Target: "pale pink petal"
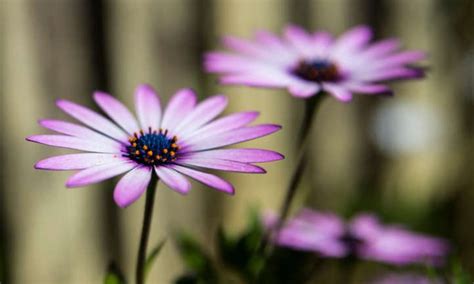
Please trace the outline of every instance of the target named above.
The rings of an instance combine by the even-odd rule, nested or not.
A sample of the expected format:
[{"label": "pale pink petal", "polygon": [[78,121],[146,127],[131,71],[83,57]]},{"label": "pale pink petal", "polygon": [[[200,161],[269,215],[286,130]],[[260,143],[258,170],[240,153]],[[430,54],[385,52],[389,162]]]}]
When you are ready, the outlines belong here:
[{"label": "pale pink petal", "polygon": [[223,159],[245,163],[251,163],[268,162],[273,161],[280,160],[284,158],[284,156],[276,152],[268,150],[258,149],[241,148],[239,149],[220,149],[205,151],[191,153],[186,155],[185,157],[194,158],[205,158]]},{"label": "pale pink petal", "polygon": [[341,219],[334,215],[315,212],[309,210],[305,210],[287,222],[276,234],[273,239],[278,245],[304,251],[312,251],[328,257],[343,257],[347,255],[349,251],[345,244],[341,241],[344,231],[344,225]]},{"label": "pale pink petal", "polygon": [[312,53],[312,57],[322,58],[326,58],[328,55],[329,51],[332,46],[334,40],[333,37],[330,33],[326,32],[317,32],[313,35],[312,44],[313,49]]},{"label": "pale pink petal", "polygon": [[234,190],[233,185],[221,178],[211,174],[191,169],[191,168],[184,167],[176,165],[171,166],[176,170],[208,186],[232,195],[234,194]]},{"label": "pale pink petal", "polygon": [[398,39],[388,39],[380,41],[379,41],[372,44],[359,55],[365,59],[369,59],[371,60],[379,58],[395,51],[399,49],[400,45],[400,43]]},{"label": "pale pink petal", "polygon": [[100,182],[118,175],[131,170],[137,166],[135,163],[127,161],[128,162],[119,163],[105,164],[99,165],[82,170],[71,176],[67,181],[66,186],[69,187],[79,187],[88,185]]},{"label": "pale pink petal", "polygon": [[300,56],[297,52],[294,51],[292,47],[287,44],[282,42],[280,38],[272,33],[265,31],[257,31],[256,36],[256,41],[260,43],[268,52],[268,53],[272,55],[273,59],[272,61],[277,63],[279,65],[284,66],[288,66],[292,64],[297,61]]},{"label": "pale pink petal", "polygon": [[227,97],[220,95],[216,95],[218,96],[213,96],[205,100],[196,106],[181,122],[175,129],[169,131],[181,136],[185,136],[188,135],[220,114],[224,110],[227,105],[228,101]]},{"label": "pale pink petal", "polygon": [[422,77],[424,73],[422,70],[410,68],[398,67],[396,68],[389,68],[385,70],[371,70],[358,74],[354,74],[354,80],[370,82],[379,81],[392,80],[406,78],[404,79],[414,78],[418,78]]},{"label": "pale pink petal", "polygon": [[243,54],[253,57],[265,59],[269,59],[269,54],[265,48],[265,47],[261,46],[250,41],[231,36],[227,36],[222,39],[224,45],[230,49]]},{"label": "pale pink petal", "polygon": [[305,98],[310,97],[316,95],[321,91],[321,87],[318,83],[301,80],[298,79],[293,82],[288,86],[288,90],[292,95],[296,97]]},{"label": "pale pink petal", "polygon": [[306,57],[310,57],[314,55],[314,48],[312,45],[312,36],[305,31],[305,30],[298,26],[294,25],[290,25],[284,28],[284,34],[285,37],[294,47],[301,55]]},{"label": "pale pink petal", "polygon": [[58,100],[57,105],[61,110],[90,127],[108,136],[121,141],[127,141],[128,137],[127,134],[109,120],[93,111],[87,108],[69,101],[65,100]]},{"label": "pale pink petal", "polygon": [[239,162],[235,161],[211,158],[184,157],[179,159],[176,163],[181,165],[188,166],[192,166],[211,169],[234,172],[251,173],[266,173],[264,169],[260,167],[253,165]]},{"label": "pale pink petal", "polygon": [[420,234],[409,231],[399,226],[387,226],[380,223],[377,217],[371,214],[358,214],[351,222],[349,228],[352,235],[361,240],[361,244],[357,248],[357,253],[359,257],[397,265],[405,265],[415,263],[423,263],[433,265],[439,265],[443,263],[444,257],[449,253],[449,246],[447,242],[441,239]]},{"label": "pale pink petal", "polygon": [[96,141],[99,143],[104,143],[108,145],[116,145],[117,148],[119,148],[121,144],[115,140],[114,140],[107,136],[101,134],[86,127],[82,126],[72,123],[64,121],[49,119],[42,119],[44,120],[39,120],[39,124],[43,127],[60,133],[72,136],[86,140],[91,140]]},{"label": "pale pink petal", "polygon": [[384,94],[391,95],[393,92],[388,86],[379,84],[369,84],[354,83],[350,84],[344,84],[344,86],[350,90],[352,92],[353,92],[361,94],[370,94],[368,95],[375,94]]},{"label": "pale pink petal", "polygon": [[365,26],[358,26],[353,28],[346,32],[338,38],[333,47],[330,53],[332,58],[336,58],[348,56],[354,52],[358,51],[368,43],[372,37],[372,31],[369,27]]},{"label": "pale pink petal", "polygon": [[148,130],[150,127],[154,130],[159,129],[161,117],[161,105],[159,97],[151,86],[147,85],[141,85],[136,88],[135,94],[135,98],[136,110],[139,121],[141,126],[144,131]]},{"label": "pale pink petal", "polygon": [[123,105],[120,101],[108,94],[103,92],[95,92],[93,96],[95,101],[106,114],[110,117],[120,126],[127,131],[128,134],[131,135],[135,132],[139,131],[139,127],[135,118],[125,105]]},{"label": "pale pink petal", "polygon": [[401,66],[425,59],[426,57],[426,53],[419,51],[405,51],[386,57],[377,60],[373,65],[369,66],[374,69],[383,69],[393,67]]},{"label": "pale pink petal", "polygon": [[29,141],[46,145],[59,147],[78,150],[103,153],[121,153],[121,146],[113,141],[109,144],[105,143],[100,143],[96,141],[69,136],[61,135],[34,135],[26,138],[27,141]]},{"label": "pale pink petal", "polygon": [[199,137],[203,135],[211,136],[228,131],[242,127],[248,124],[253,121],[258,117],[259,113],[257,112],[239,112],[218,119],[202,127],[186,136],[180,135],[180,141],[186,141],[194,137]]},{"label": "pale pink petal", "polygon": [[277,131],[281,129],[281,126],[277,125],[269,124],[256,125],[258,126],[246,127],[237,129],[213,136],[209,137],[196,137],[187,141],[189,149],[192,149],[192,151],[196,151],[215,148],[225,146],[250,140],[260,137],[268,135]]},{"label": "pale pink petal", "polygon": [[80,153],[78,154],[69,154],[47,158],[40,161],[35,164],[35,169],[56,170],[77,170],[84,169],[95,166],[104,164],[115,163],[120,163],[127,159],[118,154],[110,154],[88,153]]},{"label": "pale pink petal", "polygon": [[182,194],[186,194],[190,191],[191,187],[191,185],[188,179],[181,174],[170,168],[162,166],[159,166],[155,167],[155,173],[159,176],[160,180],[170,188]]},{"label": "pale pink petal", "polygon": [[146,190],[151,179],[152,171],[150,167],[137,167],[130,171],[121,178],[117,184],[114,191],[114,199],[117,205],[123,208],[128,206],[140,198],[141,196]]},{"label": "pale pink petal", "polygon": [[180,123],[183,118],[194,108],[197,100],[196,95],[194,91],[190,89],[181,89],[171,98],[164,112],[161,128],[171,130]]},{"label": "pale pink petal", "polygon": [[330,83],[323,83],[323,90],[327,91],[329,93],[339,100],[343,102],[349,102],[352,98],[352,93],[347,89],[346,88],[336,84]]},{"label": "pale pink petal", "polygon": [[212,52],[206,54],[204,64],[206,71],[211,72],[247,72],[262,69],[276,68],[274,64],[273,67],[269,62],[260,60],[256,60],[251,58],[233,54],[221,52]]},{"label": "pale pink petal", "polygon": [[258,72],[254,70],[246,73],[233,74],[227,75],[222,76],[218,81],[222,84],[238,85],[240,84],[248,86],[257,87],[285,87],[295,82],[295,78],[288,73],[284,70],[273,69],[262,72]]}]

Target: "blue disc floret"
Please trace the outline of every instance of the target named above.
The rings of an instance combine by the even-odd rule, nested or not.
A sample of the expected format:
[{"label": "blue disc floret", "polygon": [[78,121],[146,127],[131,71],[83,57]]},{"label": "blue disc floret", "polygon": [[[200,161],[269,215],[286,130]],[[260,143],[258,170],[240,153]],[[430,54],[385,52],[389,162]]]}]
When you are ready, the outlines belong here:
[{"label": "blue disc floret", "polygon": [[179,147],[177,143],[178,138],[176,136],[168,137],[168,130],[159,129],[158,131],[149,128],[147,133],[142,130],[128,138],[130,145],[126,147],[126,152],[125,156],[140,164],[151,166],[156,165],[160,165],[171,162],[176,160]]}]

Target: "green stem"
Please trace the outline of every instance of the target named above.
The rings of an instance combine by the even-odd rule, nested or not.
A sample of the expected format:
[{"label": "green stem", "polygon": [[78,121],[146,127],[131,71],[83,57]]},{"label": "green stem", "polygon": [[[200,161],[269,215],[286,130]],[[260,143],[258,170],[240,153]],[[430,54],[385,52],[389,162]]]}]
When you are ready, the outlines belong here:
[{"label": "green stem", "polygon": [[146,197],[142,229],[137,261],[136,268],[136,284],[145,284],[145,266],[147,254],[147,247],[151,225],[154,202],[158,178],[156,174],[152,173],[152,177],[147,189],[146,193]]},{"label": "green stem", "polygon": [[301,181],[302,175],[306,166],[306,159],[307,149],[309,142],[309,138],[313,122],[313,117],[317,109],[325,95],[324,93],[319,93],[305,101],[305,110],[298,141],[298,148],[300,148],[300,152],[297,161],[297,165],[291,177],[284,201],[280,211],[279,218],[276,225],[271,229],[267,230],[260,243],[257,253],[258,254],[263,256],[263,265],[261,270],[256,277],[261,277],[261,273],[265,270],[273,247],[268,245],[269,238],[276,232],[280,230],[288,214],[290,207],[295,195],[297,187]]},{"label": "green stem", "polygon": [[280,211],[278,224],[275,226],[277,233],[287,217],[290,208],[299,184],[303,175],[304,170],[307,164],[308,146],[315,113],[320,103],[324,97],[324,93],[319,93],[308,100],[305,104],[305,111],[298,142],[300,151],[297,161],[296,167],[291,177],[284,201]]}]

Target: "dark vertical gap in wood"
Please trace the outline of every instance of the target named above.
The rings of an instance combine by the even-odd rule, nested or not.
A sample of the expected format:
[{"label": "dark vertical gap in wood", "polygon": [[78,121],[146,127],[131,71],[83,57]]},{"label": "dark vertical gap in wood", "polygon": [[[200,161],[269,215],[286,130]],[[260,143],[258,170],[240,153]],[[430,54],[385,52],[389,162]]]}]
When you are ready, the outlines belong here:
[{"label": "dark vertical gap in wood", "polygon": [[310,19],[311,13],[310,4],[310,0],[287,0],[286,2],[288,14],[287,16],[290,22],[299,25],[308,29],[310,25]]},{"label": "dark vertical gap in wood", "polygon": [[[0,282],[9,283],[9,265],[11,257],[14,254],[10,251],[8,232],[9,222],[6,210],[5,194],[6,194],[5,174],[4,174],[6,166],[5,157],[5,143],[1,143],[0,146]],[[3,89],[5,72],[4,65],[5,48],[4,43],[5,11],[8,7],[4,2],[0,8],[0,35],[2,35],[0,42],[0,120],[0,125],[1,129],[5,129],[3,123],[6,119],[4,116],[5,111],[4,110],[5,105],[4,103],[5,89]]]},{"label": "dark vertical gap in wood", "polygon": [[468,248],[459,251],[459,257],[463,267],[470,275],[474,275],[474,251],[472,247],[472,240],[474,236],[474,231],[471,226],[465,226],[474,220],[474,211],[472,207],[474,199],[474,179],[472,175],[472,165],[474,161],[474,156],[472,150],[472,143],[474,139],[474,118],[473,114],[474,104],[472,97],[474,93],[474,68],[472,64],[472,50],[474,50],[474,37],[473,33],[474,19],[473,13],[474,9],[474,1],[468,0],[449,1],[445,0],[438,0],[436,4],[437,13],[442,15],[441,28],[449,30],[449,38],[440,38],[439,46],[445,47],[443,51],[451,55],[445,57],[444,65],[451,71],[456,72],[458,77],[454,83],[460,84],[453,95],[459,100],[455,103],[461,119],[461,127],[462,133],[460,139],[465,140],[458,144],[465,146],[457,150],[464,152],[460,167],[461,171],[457,175],[456,181],[451,186],[454,193],[452,199],[447,201],[443,213],[448,216],[443,218],[443,228],[448,228],[447,233],[450,240],[460,248]]},{"label": "dark vertical gap in wood", "polygon": [[[103,90],[108,92],[110,89],[110,76],[107,52],[108,51],[106,34],[107,30],[107,3],[111,3],[104,0],[87,0],[86,16],[84,22],[87,26],[87,31],[90,36],[91,46],[91,57],[92,67],[91,90]],[[102,232],[103,236],[102,242],[102,246],[105,255],[109,257],[111,261],[121,264],[123,256],[122,245],[122,240],[119,228],[120,224],[119,219],[119,209],[113,201],[112,194],[112,190],[115,185],[115,180],[106,180],[102,185],[102,200],[104,204],[102,213],[104,217],[101,223],[104,228]],[[104,263],[104,269],[108,265]]]},{"label": "dark vertical gap in wood", "polygon": [[[195,35],[192,46],[194,47],[195,57],[197,69],[196,70],[198,79],[196,88],[201,92],[200,97],[204,97],[211,96],[214,89],[212,86],[215,84],[214,77],[208,73],[206,73],[203,67],[203,57],[206,52],[210,51],[212,47],[212,43],[218,40],[215,36],[214,21],[215,23],[213,0],[201,0],[192,2],[194,6],[192,10],[194,13],[193,17],[195,30],[193,34]],[[206,194],[205,207],[209,209],[204,211],[204,228],[209,228],[205,235],[214,235],[215,231],[213,227],[216,222],[220,222],[220,220],[216,220],[216,216],[220,216],[223,211],[225,203],[221,201],[222,197],[220,194]]]},{"label": "dark vertical gap in wood", "polygon": [[[363,97],[359,106],[357,114],[363,135],[361,135],[363,147],[363,159],[361,163],[363,171],[361,173],[358,196],[366,199],[369,195],[371,199],[379,200],[380,196],[381,175],[384,171],[384,168],[387,161],[371,139],[370,127],[374,113],[381,101],[386,98],[380,97]],[[387,4],[386,0],[360,0],[355,6],[360,7],[361,11],[366,12],[361,15],[361,22],[369,25],[374,30],[374,40],[380,39],[383,35],[383,25],[388,19],[390,15],[387,12]],[[378,204],[378,202],[372,202],[369,204]]]}]

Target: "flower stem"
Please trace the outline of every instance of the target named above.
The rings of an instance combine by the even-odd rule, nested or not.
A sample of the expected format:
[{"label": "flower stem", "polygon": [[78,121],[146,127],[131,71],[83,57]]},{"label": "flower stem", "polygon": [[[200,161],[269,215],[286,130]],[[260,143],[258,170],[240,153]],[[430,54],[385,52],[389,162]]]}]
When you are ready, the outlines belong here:
[{"label": "flower stem", "polygon": [[298,145],[301,150],[297,159],[296,167],[291,177],[284,201],[280,211],[278,223],[276,227],[276,231],[279,231],[287,216],[299,184],[303,175],[307,162],[308,146],[310,138],[311,129],[314,121],[313,117],[324,96],[324,93],[319,93],[305,102],[305,110],[302,124],[299,137]]},{"label": "flower stem", "polygon": [[147,189],[146,193],[146,197],[142,229],[136,267],[136,284],[144,284],[145,280],[145,266],[147,254],[147,247],[149,235],[151,227],[152,216],[157,183],[158,183],[158,177],[152,172],[152,177]]},{"label": "flower stem", "polygon": [[298,139],[298,147],[300,151],[297,161],[297,165],[291,177],[284,201],[279,214],[279,218],[277,222],[273,227],[266,231],[260,243],[257,253],[263,256],[263,266],[258,276],[256,277],[261,277],[261,274],[268,264],[268,260],[273,249],[273,246],[268,245],[269,240],[274,234],[279,232],[288,214],[292,202],[306,165],[306,159],[307,149],[309,142],[309,138],[313,121],[313,117],[320,103],[325,96],[325,93],[319,93],[305,101],[305,110],[301,128]]}]

